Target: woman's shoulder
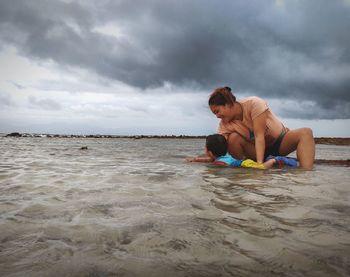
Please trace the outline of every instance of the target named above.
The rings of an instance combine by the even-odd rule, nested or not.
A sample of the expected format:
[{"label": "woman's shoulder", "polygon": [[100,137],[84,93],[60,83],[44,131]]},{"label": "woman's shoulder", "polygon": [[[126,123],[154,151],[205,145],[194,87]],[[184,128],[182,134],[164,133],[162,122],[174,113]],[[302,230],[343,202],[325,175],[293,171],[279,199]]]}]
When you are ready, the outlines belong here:
[{"label": "woman's shoulder", "polygon": [[263,99],[257,96],[248,96],[250,97],[246,97],[239,100],[238,102],[242,104],[247,103],[262,102],[266,102]]},{"label": "woman's shoulder", "polygon": [[254,120],[257,116],[266,111],[270,109],[269,108],[268,104],[264,100],[259,97],[255,96],[251,96],[251,97],[244,98],[243,101],[239,101],[239,102],[242,106],[243,110],[246,111],[247,115],[245,115]]}]

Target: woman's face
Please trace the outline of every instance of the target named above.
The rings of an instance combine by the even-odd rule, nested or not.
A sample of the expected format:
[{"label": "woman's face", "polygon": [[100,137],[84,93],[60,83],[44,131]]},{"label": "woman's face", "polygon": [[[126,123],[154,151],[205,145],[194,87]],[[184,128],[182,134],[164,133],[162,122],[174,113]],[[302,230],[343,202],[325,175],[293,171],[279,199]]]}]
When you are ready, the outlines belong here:
[{"label": "woman's face", "polygon": [[213,113],[216,117],[221,119],[224,123],[228,122],[233,119],[234,115],[233,114],[233,106],[231,105],[227,105],[210,105],[210,108]]}]

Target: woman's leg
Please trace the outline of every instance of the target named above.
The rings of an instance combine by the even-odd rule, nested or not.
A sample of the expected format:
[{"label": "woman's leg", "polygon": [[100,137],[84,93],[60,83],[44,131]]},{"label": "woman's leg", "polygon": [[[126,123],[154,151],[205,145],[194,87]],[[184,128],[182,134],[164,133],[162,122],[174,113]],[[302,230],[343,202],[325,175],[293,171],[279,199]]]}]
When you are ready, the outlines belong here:
[{"label": "woman's leg", "polygon": [[253,143],[251,143],[245,139],[240,135],[237,133],[231,133],[228,138],[227,140],[228,144],[228,151],[234,158],[242,160],[247,158],[251,159],[256,160],[255,147]]},{"label": "woman's leg", "polygon": [[315,155],[315,144],[313,134],[311,128],[301,128],[299,129],[291,130],[286,133],[281,143],[279,151],[280,155],[285,156],[292,152],[296,150],[297,152],[297,157],[299,161],[301,167],[309,170],[313,168],[314,161]]}]

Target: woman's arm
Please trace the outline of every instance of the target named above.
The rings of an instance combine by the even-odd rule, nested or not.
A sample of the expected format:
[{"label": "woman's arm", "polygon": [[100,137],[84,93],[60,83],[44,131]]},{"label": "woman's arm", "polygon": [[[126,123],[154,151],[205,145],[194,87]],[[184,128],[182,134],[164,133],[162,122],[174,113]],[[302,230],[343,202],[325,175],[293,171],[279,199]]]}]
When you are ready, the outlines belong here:
[{"label": "woman's arm", "polygon": [[256,158],[257,163],[261,164],[264,162],[265,146],[265,134],[266,126],[267,112],[269,111],[265,111],[254,119],[253,122],[253,128],[255,140],[255,144]]}]

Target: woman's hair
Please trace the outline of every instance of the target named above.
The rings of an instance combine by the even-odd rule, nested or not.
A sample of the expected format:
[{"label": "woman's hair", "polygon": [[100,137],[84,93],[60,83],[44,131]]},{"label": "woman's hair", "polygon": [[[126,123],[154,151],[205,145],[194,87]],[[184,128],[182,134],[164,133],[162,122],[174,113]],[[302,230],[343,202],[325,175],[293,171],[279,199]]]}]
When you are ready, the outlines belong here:
[{"label": "woman's hair", "polygon": [[234,104],[236,101],[236,97],[232,94],[231,89],[230,87],[220,87],[216,89],[215,89],[210,96],[208,102],[209,106],[214,105],[219,106],[230,105],[230,106]]},{"label": "woman's hair", "polygon": [[206,137],[206,147],[208,151],[212,152],[212,154],[216,157],[226,155],[228,147],[226,139],[223,135],[219,134],[213,134]]}]

